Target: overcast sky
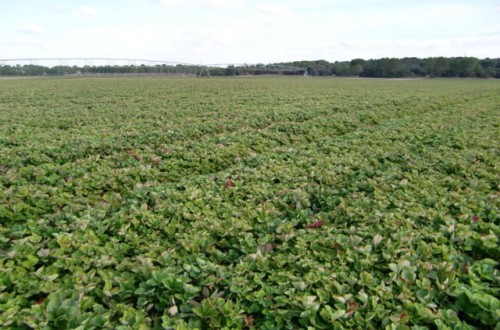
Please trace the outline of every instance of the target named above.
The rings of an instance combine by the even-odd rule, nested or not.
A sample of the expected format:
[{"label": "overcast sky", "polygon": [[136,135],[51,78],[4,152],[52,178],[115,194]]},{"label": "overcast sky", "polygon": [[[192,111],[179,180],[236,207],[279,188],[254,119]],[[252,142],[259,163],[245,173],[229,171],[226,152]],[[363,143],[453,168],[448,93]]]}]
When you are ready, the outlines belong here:
[{"label": "overcast sky", "polygon": [[414,1],[392,0],[162,0],[11,0],[0,0],[0,59],[12,58],[79,57],[134,58],[208,64],[217,63],[266,63],[283,61],[324,59],[330,61],[358,58],[454,56],[500,57],[500,0],[424,0]]}]

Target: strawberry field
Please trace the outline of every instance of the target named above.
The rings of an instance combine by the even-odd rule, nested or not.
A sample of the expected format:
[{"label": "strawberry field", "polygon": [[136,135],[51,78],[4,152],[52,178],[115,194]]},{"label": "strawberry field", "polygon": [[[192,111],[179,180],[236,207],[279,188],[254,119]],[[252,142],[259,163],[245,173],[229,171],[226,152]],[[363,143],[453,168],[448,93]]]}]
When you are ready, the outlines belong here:
[{"label": "strawberry field", "polygon": [[378,80],[265,77],[196,79],[186,78],[17,79],[0,80],[0,327],[18,329],[372,329],[494,329],[500,321],[499,174],[500,81],[488,80]]}]

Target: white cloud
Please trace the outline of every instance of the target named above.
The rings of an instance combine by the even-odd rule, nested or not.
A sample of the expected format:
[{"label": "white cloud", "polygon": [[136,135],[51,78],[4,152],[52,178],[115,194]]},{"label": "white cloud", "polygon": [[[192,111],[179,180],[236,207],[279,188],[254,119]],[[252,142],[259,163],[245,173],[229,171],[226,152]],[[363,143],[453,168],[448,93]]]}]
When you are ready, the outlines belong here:
[{"label": "white cloud", "polygon": [[184,4],[186,3],[186,1],[178,0],[153,0],[152,3],[168,6],[172,6]]},{"label": "white cloud", "polygon": [[263,13],[272,14],[278,16],[284,16],[288,17],[293,16],[293,14],[290,10],[290,9],[284,6],[271,3],[260,3],[255,6],[256,10]]},{"label": "white cloud", "polygon": [[18,29],[19,32],[21,32],[29,34],[42,35],[46,33],[45,28],[37,24],[28,24]]},{"label": "white cloud", "polygon": [[2,43],[11,46],[17,46],[26,47],[44,50],[44,51],[48,51],[52,50],[52,47],[46,43],[38,41],[32,40],[25,40],[21,39],[16,41],[10,42],[8,42]]},{"label": "white cloud", "polygon": [[151,2],[158,4],[167,6],[192,5],[198,6],[202,6],[209,9],[222,9],[239,7],[245,4],[245,0],[154,0]]},{"label": "white cloud", "polygon": [[[84,2],[83,8],[58,1],[59,6],[46,8],[40,5],[35,15],[0,20],[0,28],[7,33],[0,34],[0,53],[7,57],[98,57],[139,58],[197,63],[263,63],[305,59],[348,60],[356,58],[452,56],[500,57],[500,26],[497,19],[499,7],[490,0],[478,0],[473,4],[464,1],[447,0],[435,4],[429,0],[410,4],[397,3],[393,0],[378,1],[372,0],[165,0],[130,1],[105,3],[106,9],[96,2]],[[105,15],[107,19],[103,21],[78,19]]]},{"label": "white cloud", "polygon": [[144,50],[156,49],[161,46],[159,41],[162,36],[161,31],[152,26],[133,26],[126,24],[124,25],[111,25],[100,28],[84,28],[70,29],[63,32],[59,38],[60,42],[54,52],[63,57],[86,57],[135,58],[149,58],[150,56],[144,53]]},{"label": "white cloud", "polygon": [[97,16],[99,14],[97,10],[93,7],[89,6],[83,6],[85,7],[81,7],[76,10],[72,12],[72,15],[77,17],[84,18],[88,18]]},{"label": "white cloud", "polygon": [[495,53],[500,53],[500,36],[491,36],[487,37],[470,37],[448,38],[440,38],[421,40],[385,39],[375,40],[354,40],[330,44],[326,47],[312,44],[309,47],[312,52],[327,54],[332,54],[330,60],[347,60],[360,57],[366,59],[388,57],[419,57],[423,58],[433,56],[472,56],[480,58],[489,57],[494,57]]}]

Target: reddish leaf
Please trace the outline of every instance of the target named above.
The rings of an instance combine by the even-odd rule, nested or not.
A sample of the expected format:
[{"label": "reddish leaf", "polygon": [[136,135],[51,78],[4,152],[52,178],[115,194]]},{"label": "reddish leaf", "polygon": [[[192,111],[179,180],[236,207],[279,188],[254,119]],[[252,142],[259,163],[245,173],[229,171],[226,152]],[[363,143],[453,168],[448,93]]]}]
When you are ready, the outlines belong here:
[{"label": "reddish leaf", "polygon": [[472,218],[472,222],[478,222],[479,221],[479,217],[475,215],[473,215]]},{"label": "reddish leaf", "polygon": [[274,248],[273,244],[269,243],[264,244],[261,248],[260,247],[262,253],[264,254],[272,251]]},{"label": "reddish leaf", "polygon": [[157,165],[160,165],[161,163],[161,159],[157,157],[151,157],[151,161]]},{"label": "reddish leaf", "polygon": [[134,152],[135,151],[129,150],[127,150],[126,153],[130,156],[136,159],[137,160],[142,160],[142,157]]},{"label": "reddish leaf", "polygon": [[45,300],[45,298],[41,298],[39,299],[34,303],[37,305],[41,305]]},{"label": "reddish leaf", "polygon": [[324,220],[320,220],[315,222],[311,224],[310,224],[304,228],[317,228],[322,227],[325,223],[325,221]]},{"label": "reddish leaf", "polygon": [[168,155],[168,154],[172,153],[172,151],[163,147],[161,147],[161,151],[164,155]]},{"label": "reddish leaf", "polygon": [[245,315],[244,319],[245,325],[245,326],[249,328],[253,326],[254,321],[254,317],[251,315]]},{"label": "reddish leaf", "polygon": [[226,184],[225,182],[225,187],[226,189],[234,186],[234,182],[230,179],[227,179]]},{"label": "reddish leaf", "polygon": [[349,301],[347,304],[348,309],[346,314],[349,315],[351,315],[356,312],[358,308],[358,304],[354,301]]}]

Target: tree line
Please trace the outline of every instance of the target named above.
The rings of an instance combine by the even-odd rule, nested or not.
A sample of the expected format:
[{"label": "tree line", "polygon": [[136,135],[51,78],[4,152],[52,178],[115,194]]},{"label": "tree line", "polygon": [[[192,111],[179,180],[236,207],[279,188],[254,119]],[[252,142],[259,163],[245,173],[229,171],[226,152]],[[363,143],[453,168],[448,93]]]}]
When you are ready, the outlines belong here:
[{"label": "tree line", "polygon": [[[224,68],[218,67],[210,67],[191,65],[130,65],[82,66],[84,67],[62,65],[51,67],[31,64],[27,65],[0,65],[0,75],[7,76],[38,76],[47,75],[51,76],[72,75],[115,74],[148,74],[171,75],[226,76],[275,74],[298,75],[305,73],[312,76],[349,76],[395,78],[410,77],[466,77],[489,78],[500,78],[500,58],[492,59],[480,59],[473,57],[436,57],[424,58],[409,57],[405,58],[386,58],[365,60],[361,59],[354,59],[350,61],[341,61],[329,62],[325,60],[284,62],[269,64],[230,66]],[[302,68],[304,70],[295,70],[286,67]]]},{"label": "tree line", "polygon": [[416,77],[467,77],[490,78],[500,78],[500,58],[492,59],[488,58],[484,59],[480,59],[472,57],[456,57],[452,58],[440,57],[432,57],[423,59],[414,57],[400,58],[386,58],[366,60],[362,59],[354,59],[350,61],[342,61],[330,62],[322,60],[316,61],[305,61],[284,63],[284,64],[302,67],[306,68],[308,74],[315,76],[329,76],[333,75],[340,76],[376,77],[391,78]]},{"label": "tree line", "polygon": [[0,75],[7,76],[51,76],[74,75],[95,75],[118,74],[168,75],[216,76],[262,75],[267,74],[283,74],[287,75],[304,74],[306,67],[302,70],[288,68],[275,64],[239,65],[241,66],[230,65],[226,67],[210,67],[199,65],[187,65],[183,64],[173,65],[125,65],[85,66],[81,67],[75,66],[64,66],[60,65],[52,67],[47,67],[39,65],[30,64],[28,65],[18,65],[12,66],[8,65],[0,66]]},{"label": "tree line", "polygon": [[0,75],[9,76],[42,76],[46,75],[51,76],[74,75],[110,74],[184,74],[193,75],[200,71],[200,67],[195,65],[192,66],[188,65],[152,65],[114,65],[92,66],[86,65],[82,67],[76,66],[59,65],[53,67],[49,67],[38,65],[30,64],[28,65],[13,65],[15,66],[6,65],[0,66]]}]

